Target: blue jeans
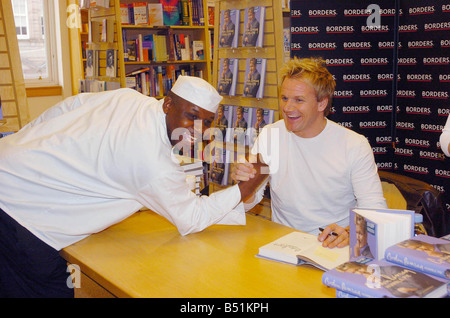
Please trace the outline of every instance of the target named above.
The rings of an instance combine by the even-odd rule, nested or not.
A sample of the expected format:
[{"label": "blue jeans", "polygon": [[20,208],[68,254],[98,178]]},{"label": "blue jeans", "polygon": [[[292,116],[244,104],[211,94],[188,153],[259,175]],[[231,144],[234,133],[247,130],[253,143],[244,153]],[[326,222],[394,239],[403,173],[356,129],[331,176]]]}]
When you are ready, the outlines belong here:
[{"label": "blue jeans", "polygon": [[27,298],[33,297],[46,298],[74,297],[74,292],[72,288],[68,287],[67,282],[69,275],[66,261],[60,256],[58,251],[43,242],[22,226],[0,209],[0,297]]}]

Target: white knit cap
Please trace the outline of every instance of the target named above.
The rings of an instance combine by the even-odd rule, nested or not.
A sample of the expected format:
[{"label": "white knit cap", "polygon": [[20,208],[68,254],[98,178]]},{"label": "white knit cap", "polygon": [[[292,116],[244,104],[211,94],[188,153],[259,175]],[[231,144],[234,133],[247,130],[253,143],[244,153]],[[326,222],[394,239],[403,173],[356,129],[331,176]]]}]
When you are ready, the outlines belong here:
[{"label": "white knit cap", "polygon": [[180,97],[202,108],[211,112],[216,113],[218,106],[221,101],[223,97],[219,95],[215,88],[210,84],[206,81],[198,77],[188,76],[184,76],[180,75],[177,79],[171,90],[174,93]]}]

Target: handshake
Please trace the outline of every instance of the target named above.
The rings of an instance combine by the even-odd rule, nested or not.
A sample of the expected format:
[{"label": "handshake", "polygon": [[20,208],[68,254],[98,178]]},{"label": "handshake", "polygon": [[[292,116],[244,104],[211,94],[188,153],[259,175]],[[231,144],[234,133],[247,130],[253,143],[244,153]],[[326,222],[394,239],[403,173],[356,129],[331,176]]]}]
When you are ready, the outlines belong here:
[{"label": "handshake", "polygon": [[246,159],[244,155],[238,158],[237,162],[233,164],[230,176],[236,182],[237,182],[241,193],[241,197],[242,201],[249,201],[250,198],[252,198],[256,191],[263,183],[269,175],[269,168],[267,164],[263,163],[260,155],[256,156],[248,154]]}]

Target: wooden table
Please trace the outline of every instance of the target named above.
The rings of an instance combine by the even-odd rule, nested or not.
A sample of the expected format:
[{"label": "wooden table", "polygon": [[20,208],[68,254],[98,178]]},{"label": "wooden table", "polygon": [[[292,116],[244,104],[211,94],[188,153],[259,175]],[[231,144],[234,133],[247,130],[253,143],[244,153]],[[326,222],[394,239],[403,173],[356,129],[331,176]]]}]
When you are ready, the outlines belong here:
[{"label": "wooden table", "polygon": [[326,286],[321,283],[322,271],[310,266],[296,266],[263,259],[255,257],[259,247],[291,232],[292,229],[253,215],[247,215],[247,226],[214,225],[199,233],[180,236],[175,227],[165,219],[149,210],[137,213],[120,223],[87,238],[62,250],[61,254],[68,262],[79,266],[83,275],[80,280],[82,288],[75,288],[76,296],[83,297],[102,296],[124,297],[197,298],[264,298],[335,297],[335,290]]}]

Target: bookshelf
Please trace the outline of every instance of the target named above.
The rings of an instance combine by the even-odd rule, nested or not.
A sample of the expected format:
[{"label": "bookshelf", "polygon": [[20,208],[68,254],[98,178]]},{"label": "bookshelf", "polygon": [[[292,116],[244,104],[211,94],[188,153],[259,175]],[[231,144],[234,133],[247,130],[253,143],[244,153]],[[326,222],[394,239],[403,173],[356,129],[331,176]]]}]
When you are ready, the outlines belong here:
[{"label": "bookshelf", "polygon": [[[222,63],[225,58],[238,60],[238,72],[234,95],[225,95],[221,104],[228,107],[232,107],[235,112],[239,105],[253,112],[255,118],[255,107],[273,111],[273,123],[280,118],[279,109],[279,92],[278,88],[281,83],[278,74],[285,60],[283,33],[283,8],[281,0],[248,0],[244,1],[228,0],[218,0],[215,6],[215,14],[214,43],[219,43],[221,35],[221,15],[223,11],[236,8],[239,12],[239,27],[237,47],[230,47],[218,45],[214,46],[213,73],[213,86],[218,87],[220,80]],[[263,39],[262,47],[253,47],[243,46],[243,37],[246,20],[246,9],[257,6],[265,8]],[[248,71],[247,62],[250,58],[265,59],[266,65],[264,83],[264,91],[262,97],[250,97],[244,93]],[[223,152],[225,148],[229,152],[227,160],[233,162],[237,153],[242,153],[251,147],[251,142],[239,143],[228,138],[222,143],[216,143],[211,147]],[[231,184],[229,178],[224,184],[210,183],[210,193],[217,191]],[[267,201],[263,201],[262,204],[267,208]],[[225,173],[229,172],[226,168]]]},{"label": "bookshelf", "polygon": [[[132,87],[146,95],[162,98],[171,84],[168,80],[175,81],[175,76],[180,73],[200,76],[211,83],[212,79],[212,37],[214,26],[208,24],[208,5],[213,5],[215,1],[197,0],[178,0],[180,4],[185,3],[188,10],[184,20],[184,25],[172,25],[153,23],[152,14],[148,6],[161,4],[159,0],[136,1],[130,0],[109,0],[109,8],[93,6],[87,9],[79,9],[80,28],[70,28],[72,67],[73,94],[80,92],[79,79],[88,79],[118,83],[120,87]],[[106,76],[107,50],[115,50],[117,54],[117,72],[116,77]],[[188,40],[190,51],[185,50],[182,58],[176,55],[174,39],[182,37]],[[91,77],[88,66],[90,53],[84,58],[84,46],[87,51],[92,50],[98,54],[98,64],[94,65],[97,72]],[[147,13],[146,22],[140,24],[138,17],[134,20],[135,14],[139,10],[138,5],[143,3]],[[192,55],[194,45],[203,44],[203,54],[199,54],[199,58]],[[106,33],[107,41],[102,41],[103,22],[107,20]],[[68,0],[68,4],[80,4],[79,0]],[[146,45],[152,40],[151,48],[141,46]],[[198,22],[197,16],[203,16],[203,21]],[[89,32],[85,31],[85,25],[89,25]],[[135,49],[130,45],[134,41]],[[180,9],[180,20],[183,19]],[[145,90],[143,82],[147,83]],[[126,11],[128,16],[123,16]]]},{"label": "bookshelf", "polygon": [[1,104],[3,112],[3,119],[0,119],[0,133],[16,132],[29,122],[29,117],[27,99],[21,63],[19,50],[15,28],[9,27],[15,25],[11,3],[11,1],[0,1],[0,92]]}]

